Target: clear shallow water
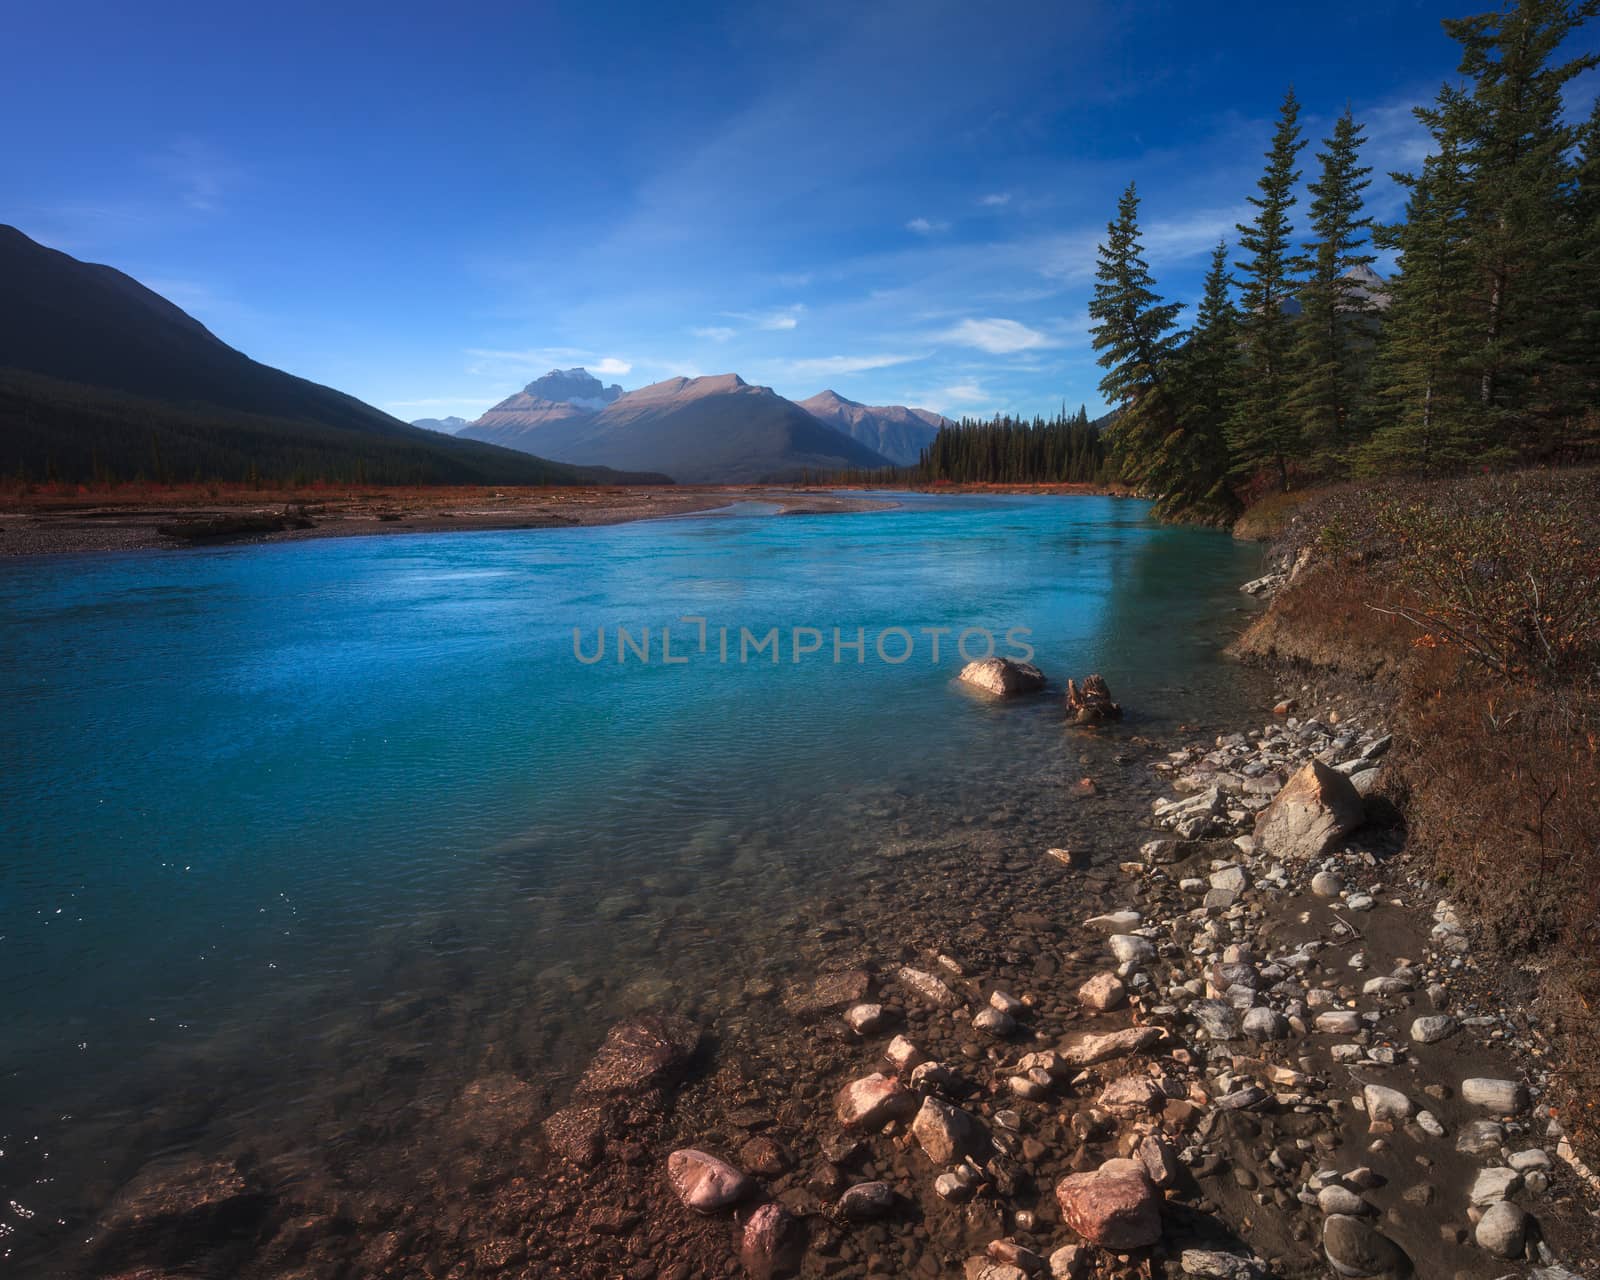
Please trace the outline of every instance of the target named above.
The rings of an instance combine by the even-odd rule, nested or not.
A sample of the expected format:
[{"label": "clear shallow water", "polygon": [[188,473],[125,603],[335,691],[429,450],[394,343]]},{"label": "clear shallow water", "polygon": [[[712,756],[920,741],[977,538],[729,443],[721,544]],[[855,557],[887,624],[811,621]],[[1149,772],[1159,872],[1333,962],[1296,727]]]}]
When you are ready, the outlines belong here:
[{"label": "clear shallow water", "polygon": [[[311,541],[271,546],[0,562],[0,1034],[0,1201],[15,1200],[0,1249],[73,1229],[154,1151],[259,1147],[270,1128],[281,1148],[329,1143],[328,1100],[358,1063],[384,1063],[378,1109],[445,1092],[489,1065],[557,1077],[591,1051],[610,1014],[655,1003],[737,1003],[753,973],[780,976],[798,961],[774,932],[848,879],[863,851],[1010,805],[1017,839],[1114,845],[1059,793],[1068,776],[1109,766],[1110,743],[1068,737],[1055,697],[996,708],[949,685],[960,664],[948,634],[936,666],[921,627],[1028,629],[1038,664],[1056,681],[1100,670],[1131,713],[1121,733],[1159,735],[1185,721],[1218,722],[1246,700],[1219,654],[1259,555],[1214,532],[1154,525],[1142,504],[1118,500],[946,497],[867,514],[773,518],[755,509],[606,528]],[[738,660],[738,628],[782,630],[783,661]],[[877,659],[872,638],[891,626],[910,631],[916,650],[899,666]],[[651,662],[617,661],[617,626],[652,633]],[[866,661],[832,662],[832,628],[867,633]],[[822,651],[791,661],[794,626],[822,631]],[[574,659],[573,628],[589,654],[604,626],[608,658],[589,666]],[[685,614],[708,618],[710,652],[701,654]],[[688,663],[661,665],[661,627]],[[718,626],[732,627],[729,662],[717,662]]]}]

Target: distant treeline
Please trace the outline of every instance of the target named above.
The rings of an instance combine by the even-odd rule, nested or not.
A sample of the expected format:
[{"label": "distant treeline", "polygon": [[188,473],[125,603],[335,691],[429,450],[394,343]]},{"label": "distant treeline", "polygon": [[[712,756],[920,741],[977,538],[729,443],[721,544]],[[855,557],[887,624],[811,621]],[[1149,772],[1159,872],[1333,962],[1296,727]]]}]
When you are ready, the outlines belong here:
[{"label": "distant treeline", "polygon": [[186,407],[10,370],[0,371],[0,480],[21,483],[105,484],[130,481],[172,485],[203,481],[291,488],[320,483],[384,485],[477,484],[565,485],[587,483],[667,483],[665,479],[563,465],[487,445],[409,432],[383,435],[367,430],[197,406]]},{"label": "distant treeline", "polygon": [[[1564,90],[1600,61],[1592,51],[1563,59],[1561,51],[1585,48],[1579,30],[1597,11],[1595,0],[1519,0],[1502,10],[1443,23],[1461,49],[1460,77],[1414,114],[1430,137],[1429,153],[1415,172],[1393,175],[1409,196],[1402,220],[1380,225],[1363,206],[1371,168],[1360,163],[1365,131],[1346,107],[1317,154],[1305,224],[1293,223],[1304,138],[1294,91],[1287,93],[1233,262],[1226,242],[1217,246],[1192,323],[1180,329],[1181,304],[1164,300],[1144,257],[1135,187],[1129,184],[1100,248],[1091,316],[1105,399],[1120,410],[1108,437],[1118,475],[1160,499],[1166,511],[1228,515],[1253,493],[1353,475],[1436,474],[1469,468],[1578,461],[1600,445],[1600,101],[1582,124],[1564,117]],[[1398,275],[1385,285],[1370,270],[1380,249],[1396,255]]]},{"label": "distant treeline", "polygon": [[1101,433],[1082,406],[1074,415],[1063,410],[1052,418],[1021,419],[998,415],[988,421],[969,418],[943,428],[923,451],[917,465],[868,471],[850,471],[817,478],[837,483],[898,485],[950,483],[963,484],[1022,484],[1091,483],[1106,479],[1107,456]]}]

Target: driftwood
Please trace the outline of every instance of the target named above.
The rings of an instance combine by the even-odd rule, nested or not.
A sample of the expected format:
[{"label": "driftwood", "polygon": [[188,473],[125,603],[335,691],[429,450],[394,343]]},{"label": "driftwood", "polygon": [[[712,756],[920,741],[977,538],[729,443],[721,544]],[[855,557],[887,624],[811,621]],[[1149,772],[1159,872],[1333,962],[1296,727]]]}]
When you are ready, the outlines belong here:
[{"label": "driftwood", "polygon": [[1081,686],[1069,678],[1066,684],[1065,704],[1068,716],[1077,724],[1096,724],[1121,718],[1122,712],[1120,706],[1112,700],[1107,684],[1099,674],[1093,674],[1084,678]]}]

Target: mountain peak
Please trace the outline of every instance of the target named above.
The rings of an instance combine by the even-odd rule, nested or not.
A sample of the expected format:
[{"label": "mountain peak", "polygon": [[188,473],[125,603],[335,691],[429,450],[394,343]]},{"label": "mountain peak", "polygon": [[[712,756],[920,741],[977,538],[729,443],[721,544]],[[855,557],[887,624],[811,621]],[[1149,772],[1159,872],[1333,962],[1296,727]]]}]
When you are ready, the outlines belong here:
[{"label": "mountain peak", "polygon": [[581,366],[565,370],[555,369],[526,385],[523,393],[540,401],[572,404],[589,409],[597,410],[614,401],[624,394],[619,383],[607,387]]}]

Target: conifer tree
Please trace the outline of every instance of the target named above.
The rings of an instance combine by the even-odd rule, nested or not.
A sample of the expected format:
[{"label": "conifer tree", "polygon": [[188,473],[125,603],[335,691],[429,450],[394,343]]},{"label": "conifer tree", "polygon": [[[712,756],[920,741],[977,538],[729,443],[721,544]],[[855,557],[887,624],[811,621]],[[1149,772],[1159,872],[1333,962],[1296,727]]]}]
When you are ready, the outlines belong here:
[{"label": "conifer tree", "polygon": [[1295,329],[1293,386],[1289,402],[1309,452],[1326,462],[1341,458],[1352,442],[1361,389],[1372,344],[1371,292],[1354,276],[1376,259],[1366,246],[1373,220],[1364,214],[1362,193],[1370,184],[1370,168],[1358,163],[1364,130],[1347,107],[1318,156],[1321,176],[1309,185],[1311,237],[1296,265],[1305,278],[1297,294],[1302,308]]},{"label": "conifer tree", "polygon": [[1289,211],[1296,202],[1292,191],[1300,175],[1295,158],[1305,144],[1298,125],[1299,105],[1291,88],[1285,97],[1257,195],[1248,198],[1257,211],[1253,223],[1239,225],[1240,247],[1248,257],[1240,263],[1243,308],[1240,323],[1243,358],[1241,389],[1227,430],[1236,470],[1247,475],[1266,465],[1273,468],[1282,489],[1289,488],[1288,462],[1301,451],[1299,424],[1288,404],[1294,320],[1284,309],[1296,293],[1291,267]]},{"label": "conifer tree", "polygon": [[1564,122],[1562,92],[1571,79],[1600,63],[1600,56],[1589,52],[1557,63],[1554,55],[1583,22],[1600,12],[1600,0],[1518,0],[1505,10],[1444,22],[1445,30],[1462,45],[1461,72],[1468,82],[1468,100],[1462,116],[1463,158],[1471,173],[1467,217],[1473,269],[1472,293],[1479,331],[1471,357],[1477,376],[1479,406],[1496,439],[1525,456],[1536,456],[1547,443],[1551,425],[1574,412],[1572,381],[1558,372],[1559,356],[1569,349],[1575,306],[1569,290],[1575,251],[1572,211],[1577,175],[1572,158],[1578,133]]},{"label": "conifer tree", "polygon": [[1132,182],[1118,201],[1117,217],[1108,224],[1106,241],[1099,246],[1095,288],[1089,307],[1093,348],[1099,353],[1098,363],[1106,371],[1099,384],[1106,401],[1119,409],[1111,434],[1113,458],[1124,480],[1165,494],[1167,477],[1158,473],[1162,446],[1175,427],[1174,408],[1167,382],[1176,341],[1176,317],[1182,305],[1164,302],[1157,293],[1143,253],[1138,227],[1138,195]]},{"label": "conifer tree", "polygon": [[1470,179],[1461,151],[1461,123],[1466,104],[1459,93],[1446,87],[1433,108],[1419,108],[1415,113],[1433,135],[1433,150],[1418,175],[1392,175],[1410,191],[1403,221],[1376,229],[1377,243],[1398,253],[1398,272],[1391,284],[1374,374],[1374,416],[1381,425],[1361,449],[1357,468],[1365,474],[1407,469],[1428,474],[1458,467],[1481,452],[1484,443],[1475,385],[1468,359],[1476,326],[1468,291],[1473,269],[1467,213]]},{"label": "conifer tree", "polygon": [[1179,354],[1175,382],[1180,428],[1174,447],[1182,477],[1184,504],[1216,514],[1227,514],[1237,507],[1228,483],[1231,467],[1225,432],[1240,390],[1238,315],[1231,298],[1227,243],[1223,240],[1214,250],[1193,327]]}]

